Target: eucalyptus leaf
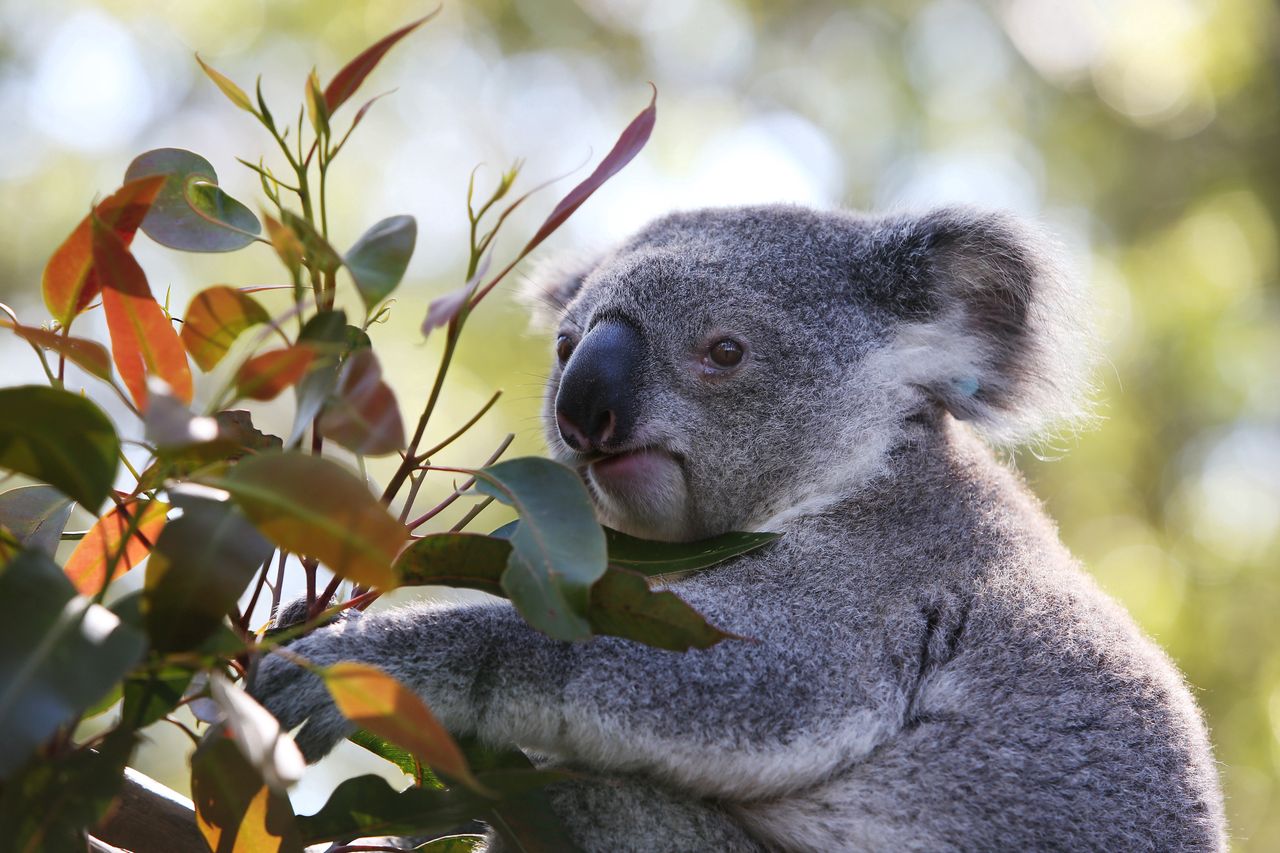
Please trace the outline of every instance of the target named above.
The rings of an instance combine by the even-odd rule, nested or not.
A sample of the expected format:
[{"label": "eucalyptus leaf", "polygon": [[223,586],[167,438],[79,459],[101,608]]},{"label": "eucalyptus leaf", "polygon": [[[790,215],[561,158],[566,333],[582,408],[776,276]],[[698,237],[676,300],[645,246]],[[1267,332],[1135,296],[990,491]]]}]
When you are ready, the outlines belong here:
[{"label": "eucalyptus leaf", "polygon": [[174,249],[197,252],[224,252],[238,250],[254,242],[262,227],[252,211],[218,188],[216,172],[208,161],[193,152],[175,148],[163,148],[146,152],[133,160],[126,172],[126,182],[157,175],[165,175],[165,183],[142,223],[141,229],[156,242]]},{"label": "eucalyptus leaf", "polygon": [[412,216],[400,215],[383,219],[370,228],[347,253],[345,262],[367,310],[371,310],[393,292],[402,279],[414,249],[417,233],[417,224]]},{"label": "eucalyptus leaf", "polygon": [[114,481],[120,444],[110,420],[96,405],[81,396],[67,391],[40,386],[20,386],[0,389],[0,467],[30,476],[53,486],[92,512],[97,510],[105,499]]},{"label": "eucalyptus leaf", "polygon": [[31,485],[16,488],[0,494],[0,524],[11,532],[23,547],[42,550],[53,557],[70,514],[73,502],[56,489],[43,485]]}]

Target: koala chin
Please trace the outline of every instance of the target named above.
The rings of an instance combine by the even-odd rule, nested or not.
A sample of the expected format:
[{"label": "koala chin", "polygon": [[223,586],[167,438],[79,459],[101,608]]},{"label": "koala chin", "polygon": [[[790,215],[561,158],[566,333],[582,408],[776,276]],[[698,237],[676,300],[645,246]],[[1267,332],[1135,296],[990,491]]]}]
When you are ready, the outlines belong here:
[{"label": "koala chin", "polygon": [[[958,209],[882,217],[768,206],[680,212],[658,220],[607,254],[560,266],[536,278],[534,295],[554,327],[554,356],[544,409],[551,453],[580,472],[606,524],[645,537],[690,541],[733,530],[769,529],[783,534],[774,545],[670,584],[715,624],[738,636],[706,650],[675,654],[610,636],[570,645],[535,632],[504,601],[480,606],[412,605],[342,621],[297,641],[292,650],[322,665],[349,658],[379,664],[419,691],[451,731],[534,751],[581,774],[551,789],[552,805],[584,851],[1091,850],[1207,851],[1227,848],[1222,796],[1204,722],[1177,668],[1067,552],[1038,500],[993,449],[1043,439],[1049,430],[1079,421],[1090,362],[1086,304],[1037,232],[1003,215]],[[263,659],[254,692],[315,760],[351,730],[316,678],[277,655]]]}]

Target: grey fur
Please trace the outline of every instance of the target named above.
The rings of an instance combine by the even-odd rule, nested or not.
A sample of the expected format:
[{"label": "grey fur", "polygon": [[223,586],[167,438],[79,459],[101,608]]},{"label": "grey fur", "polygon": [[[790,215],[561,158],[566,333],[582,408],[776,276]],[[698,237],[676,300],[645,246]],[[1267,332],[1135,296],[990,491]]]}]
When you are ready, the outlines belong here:
[{"label": "grey fur", "polygon": [[[1075,297],[1031,232],[1001,217],[959,209],[881,219],[787,207],[757,207],[676,214],[660,220],[599,261],[587,275],[550,282],[564,333],[581,336],[602,318],[620,318],[640,329],[649,355],[632,391],[640,403],[633,445],[661,445],[679,461],[643,496],[618,500],[593,486],[602,519],[629,532],[681,540],[737,529],[774,528],[785,535],[775,545],[674,584],[674,589],[722,628],[748,638],[680,655],[605,636],[573,646],[527,628],[509,605],[405,607],[336,624],[294,643],[294,651],[321,664],[347,658],[380,663],[421,693],[451,731],[522,746],[611,779],[556,790],[554,805],[585,850],[1222,850],[1226,844],[1221,793],[1204,723],[1176,667],[1078,567],[1035,498],[959,417],[999,440],[1024,440],[1051,419],[1075,412],[1082,373]],[[255,693],[289,728],[307,720],[297,739],[310,759],[327,752],[348,729],[315,679],[277,656],[263,662]],[[731,372],[705,369],[705,349],[725,334],[744,341],[747,357]],[[552,451],[568,464],[584,464],[550,427]]]}]

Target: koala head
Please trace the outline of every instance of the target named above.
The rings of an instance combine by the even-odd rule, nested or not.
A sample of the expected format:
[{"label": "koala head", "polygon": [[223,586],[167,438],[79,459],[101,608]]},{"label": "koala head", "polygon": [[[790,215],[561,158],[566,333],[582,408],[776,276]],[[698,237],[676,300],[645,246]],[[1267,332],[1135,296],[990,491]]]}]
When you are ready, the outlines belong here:
[{"label": "koala head", "polygon": [[550,448],[559,460],[581,470],[605,523],[636,535],[667,539],[697,539],[733,529],[768,529],[786,518],[853,492],[889,470],[890,453],[904,442],[929,440],[946,417],[970,421],[998,442],[1018,441],[1074,410],[1083,364],[1081,310],[1034,234],[1005,216],[957,209],[883,219],[780,205],[676,213],[654,222],[606,256],[534,278],[534,295],[554,313],[554,354],[544,409]]}]

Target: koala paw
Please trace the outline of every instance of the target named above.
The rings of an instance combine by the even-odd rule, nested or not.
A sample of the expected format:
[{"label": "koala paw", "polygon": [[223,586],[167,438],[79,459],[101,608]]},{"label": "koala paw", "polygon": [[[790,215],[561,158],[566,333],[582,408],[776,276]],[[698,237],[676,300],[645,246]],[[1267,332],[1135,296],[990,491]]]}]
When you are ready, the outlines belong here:
[{"label": "koala paw", "polygon": [[[308,763],[313,763],[325,755],[356,728],[337,710],[322,679],[280,654],[268,654],[260,662],[249,693],[261,704],[288,730],[301,726],[294,738]],[[344,659],[342,625],[320,629],[289,644],[288,652],[316,665],[325,666]]]}]

